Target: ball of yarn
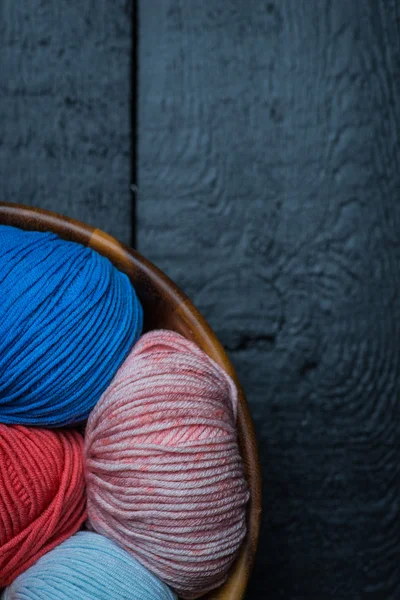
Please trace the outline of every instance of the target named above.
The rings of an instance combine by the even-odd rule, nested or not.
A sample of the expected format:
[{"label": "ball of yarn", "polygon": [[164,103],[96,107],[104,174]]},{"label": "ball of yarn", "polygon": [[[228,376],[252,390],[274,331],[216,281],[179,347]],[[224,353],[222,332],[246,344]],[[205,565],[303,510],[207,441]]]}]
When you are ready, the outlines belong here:
[{"label": "ball of yarn", "polygon": [[19,576],[3,593],[2,600],[110,600],[174,600],[175,596],[166,586],[129,554],[110,540],[95,533],[87,532],[80,532],[75,535],[41,558],[28,570]]},{"label": "ball of yarn", "polygon": [[55,234],[21,230],[0,224],[0,422],[50,427],[77,423],[84,420],[110,382],[140,334],[142,325],[142,308],[127,276],[116,269],[107,258],[80,244],[64,241]]},{"label": "ball of yarn", "polygon": [[213,361],[195,345],[178,334],[168,331],[154,331],[143,336],[122,366],[90,416],[85,436],[85,450],[89,521],[93,529],[113,539],[185,598],[194,598],[223,583],[245,533],[245,506],[248,499],[248,492],[238,446],[236,425],[237,391],[232,379]]},{"label": "ball of yarn", "polygon": [[0,587],[7,585],[24,570],[34,563],[37,559],[77,531],[86,517],[86,502],[83,460],[83,437],[77,431],[57,431],[27,428],[23,426],[8,426],[0,423]]}]

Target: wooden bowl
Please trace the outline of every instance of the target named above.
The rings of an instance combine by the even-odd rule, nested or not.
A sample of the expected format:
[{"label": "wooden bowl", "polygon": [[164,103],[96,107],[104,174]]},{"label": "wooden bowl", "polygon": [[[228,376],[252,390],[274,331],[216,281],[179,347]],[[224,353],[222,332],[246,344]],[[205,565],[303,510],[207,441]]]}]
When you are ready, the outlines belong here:
[{"label": "wooden bowl", "polygon": [[144,307],[146,330],[161,328],[173,330],[193,341],[231,375],[237,386],[239,395],[238,425],[240,446],[251,496],[248,506],[248,531],[238,557],[233,566],[227,581],[223,586],[204,596],[210,600],[239,600],[243,598],[254,562],[259,533],[261,514],[261,485],[260,468],[255,435],[252,421],[245,397],[234,370],[224,350],[206,321],[185,295],[170,279],[149,261],[133,250],[120,243],[114,238],[100,230],[62,216],[55,213],[14,204],[0,203],[0,223],[27,230],[52,231],[66,240],[77,242],[90,247],[109,258],[114,265],[129,276]]}]

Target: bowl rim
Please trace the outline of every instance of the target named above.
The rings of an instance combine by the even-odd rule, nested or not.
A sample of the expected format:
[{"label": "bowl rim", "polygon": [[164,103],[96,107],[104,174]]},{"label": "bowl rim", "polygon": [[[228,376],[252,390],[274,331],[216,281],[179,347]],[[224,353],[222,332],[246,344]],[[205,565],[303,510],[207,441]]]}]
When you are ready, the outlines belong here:
[{"label": "bowl rim", "polygon": [[138,273],[154,282],[180,318],[189,326],[195,342],[213,358],[234,379],[238,392],[238,419],[239,441],[250,493],[250,498],[247,510],[247,532],[236,560],[224,585],[204,596],[210,600],[241,600],[244,596],[254,563],[258,542],[261,520],[261,499],[262,493],[260,464],[254,427],[246,398],[235,371],[224,349],[209,324],[190,300],[169,277],[150,261],[135,250],[120,242],[112,236],[98,229],[79,221],[51,211],[14,203],[0,202],[0,224],[9,225],[27,230],[50,231],[69,241],[74,241],[90,247],[111,260],[115,266],[128,275],[132,281]]}]

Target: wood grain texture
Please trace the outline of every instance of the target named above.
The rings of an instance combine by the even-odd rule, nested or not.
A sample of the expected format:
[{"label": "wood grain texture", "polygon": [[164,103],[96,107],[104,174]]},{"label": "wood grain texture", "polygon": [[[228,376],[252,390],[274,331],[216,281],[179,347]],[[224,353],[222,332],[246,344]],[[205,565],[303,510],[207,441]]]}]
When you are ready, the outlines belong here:
[{"label": "wood grain texture", "polygon": [[130,88],[131,33],[131,0],[32,0],[28,3],[2,0],[0,4],[0,200],[53,209],[74,218],[78,218],[111,232],[125,242],[130,242],[132,225],[131,221]]},{"label": "wood grain texture", "polygon": [[400,369],[400,205],[397,198],[400,190],[400,4],[394,0],[357,2],[318,0],[245,1],[139,0],[139,42],[138,249],[169,274],[197,304],[229,351],[249,399],[258,434],[263,469],[265,517],[258,560],[248,597],[277,599],[396,600],[400,597]]}]

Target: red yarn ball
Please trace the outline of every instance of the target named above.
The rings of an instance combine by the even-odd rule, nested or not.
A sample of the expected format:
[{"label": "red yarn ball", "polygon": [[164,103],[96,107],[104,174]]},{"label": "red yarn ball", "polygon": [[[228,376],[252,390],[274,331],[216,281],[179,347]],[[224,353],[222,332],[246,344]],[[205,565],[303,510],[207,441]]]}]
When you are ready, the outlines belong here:
[{"label": "red yarn ball", "polygon": [[0,424],[0,588],[8,585],[21,573],[30,566],[40,557],[59,544],[78,530],[86,517],[85,487],[82,450],[84,438],[76,431],[53,431]]},{"label": "red yarn ball", "polygon": [[159,330],[146,334],[139,340],[90,415],[85,436],[86,471],[88,491],[88,511],[90,524],[99,533],[108,536],[122,546],[184,598],[196,598],[224,582],[246,532],[246,503],[249,496],[239,449],[236,429],[237,391],[232,379],[196,345],[174,332]]}]

